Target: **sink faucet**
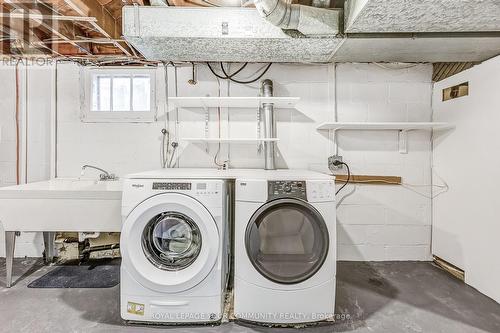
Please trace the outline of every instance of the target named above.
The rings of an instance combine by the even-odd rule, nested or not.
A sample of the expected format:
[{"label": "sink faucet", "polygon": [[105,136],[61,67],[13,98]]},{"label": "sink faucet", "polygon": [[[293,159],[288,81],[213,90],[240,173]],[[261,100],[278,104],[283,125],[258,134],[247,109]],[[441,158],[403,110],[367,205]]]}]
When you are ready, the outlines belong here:
[{"label": "sink faucet", "polygon": [[100,175],[100,180],[102,181],[111,180],[115,180],[116,178],[117,177],[113,174],[111,174],[105,170],[95,166],[89,165],[83,165],[82,167],[81,176],[83,176],[87,168],[91,168],[102,172]]}]

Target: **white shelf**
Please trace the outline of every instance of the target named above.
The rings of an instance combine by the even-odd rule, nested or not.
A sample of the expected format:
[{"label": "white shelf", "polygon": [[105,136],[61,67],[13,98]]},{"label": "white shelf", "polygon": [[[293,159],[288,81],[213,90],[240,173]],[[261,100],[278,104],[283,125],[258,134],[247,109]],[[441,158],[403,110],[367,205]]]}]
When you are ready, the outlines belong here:
[{"label": "white shelf", "polygon": [[181,141],[193,143],[249,143],[270,142],[276,142],[280,140],[277,138],[180,138],[179,141]]},{"label": "white shelf", "polygon": [[445,130],[454,128],[453,124],[441,122],[326,122],[321,124],[317,128],[317,130],[328,130],[333,132],[333,139],[335,142],[335,133],[339,130],[395,130],[399,131],[399,149],[400,153],[407,153],[407,135],[409,131],[418,130]]},{"label": "white shelf", "polygon": [[320,124],[317,128],[317,130],[388,130],[397,130],[401,131],[420,130],[443,129],[449,129],[454,127],[451,124],[442,122],[327,122]]},{"label": "white shelf", "polygon": [[169,97],[168,101],[173,107],[197,108],[199,107],[204,108],[223,107],[246,108],[254,108],[258,107],[263,103],[273,103],[275,108],[294,108],[296,104],[300,99],[299,97]]}]

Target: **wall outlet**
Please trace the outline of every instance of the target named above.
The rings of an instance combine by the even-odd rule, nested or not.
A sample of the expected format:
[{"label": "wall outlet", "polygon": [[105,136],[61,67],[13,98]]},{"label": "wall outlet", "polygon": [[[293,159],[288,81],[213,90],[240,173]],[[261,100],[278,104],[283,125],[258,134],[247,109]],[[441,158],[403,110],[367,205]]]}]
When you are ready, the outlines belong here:
[{"label": "wall outlet", "polygon": [[342,162],[342,156],[337,155],[333,155],[328,158],[328,166],[331,172],[332,171],[339,170],[343,168],[343,164],[338,163],[341,162]]}]

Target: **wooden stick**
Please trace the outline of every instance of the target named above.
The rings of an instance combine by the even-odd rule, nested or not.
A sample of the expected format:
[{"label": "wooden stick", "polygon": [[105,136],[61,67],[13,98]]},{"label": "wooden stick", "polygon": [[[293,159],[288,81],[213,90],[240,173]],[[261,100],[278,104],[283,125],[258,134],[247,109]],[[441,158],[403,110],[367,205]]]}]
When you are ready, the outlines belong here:
[{"label": "wooden stick", "polygon": [[[385,176],[363,175],[351,175],[349,182],[352,183],[368,184],[387,185],[400,185],[402,182],[402,178],[398,176]],[[335,175],[336,179],[336,182],[346,182],[347,178],[347,175]]]}]

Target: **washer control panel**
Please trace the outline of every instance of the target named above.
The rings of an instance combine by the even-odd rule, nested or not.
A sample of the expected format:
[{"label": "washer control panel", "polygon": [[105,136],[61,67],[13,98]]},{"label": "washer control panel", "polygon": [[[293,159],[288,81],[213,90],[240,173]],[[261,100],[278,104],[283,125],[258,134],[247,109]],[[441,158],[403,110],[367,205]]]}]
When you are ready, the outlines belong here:
[{"label": "washer control panel", "polygon": [[169,190],[177,190],[190,191],[192,186],[192,184],[191,183],[187,183],[181,182],[183,183],[165,182],[153,182],[152,187],[153,190],[164,190],[162,191]]},{"label": "washer control panel", "polygon": [[287,181],[279,180],[277,181],[268,181],[268,200],[286,197],[290,197],[297,198],[307,201],[306,188],[306,181],[285,180]]}]

